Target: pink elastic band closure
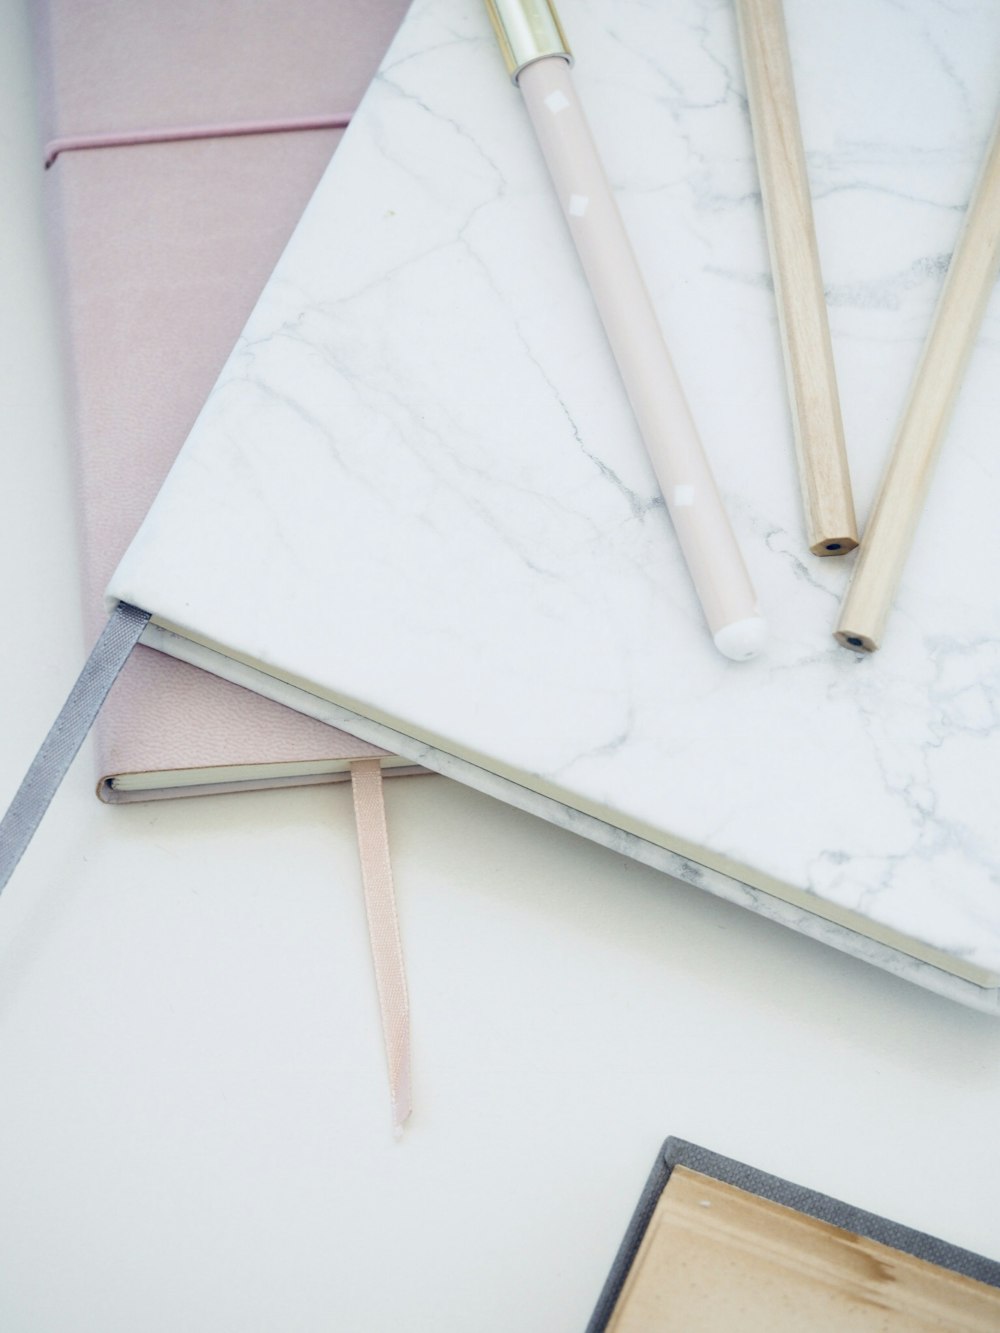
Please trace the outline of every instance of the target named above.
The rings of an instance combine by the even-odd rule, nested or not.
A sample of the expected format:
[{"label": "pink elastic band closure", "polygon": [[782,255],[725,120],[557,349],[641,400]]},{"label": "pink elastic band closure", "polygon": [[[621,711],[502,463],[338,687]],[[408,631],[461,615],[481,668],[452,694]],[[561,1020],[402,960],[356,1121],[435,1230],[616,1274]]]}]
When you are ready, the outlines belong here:
[{"label": "pink elastic band closure", "polygon": [[351,113],[334,114],[279,120],[268,120],[167,127],[151,129],[62,137],[51,140],[45,147],[44,165],[47,170],[62,152],[88,149],[266,134],[344,128],[350,123]]},{"label": "pink elastic band closure", "polygon": [[411,1112],[411,1061],[409,1004],[391,865],[383,796],[381,765],[377,758],[352,761],[350,767],[360,860],[370,945],[374,968],[388,1072],[393,1125],[397,1137]]}]

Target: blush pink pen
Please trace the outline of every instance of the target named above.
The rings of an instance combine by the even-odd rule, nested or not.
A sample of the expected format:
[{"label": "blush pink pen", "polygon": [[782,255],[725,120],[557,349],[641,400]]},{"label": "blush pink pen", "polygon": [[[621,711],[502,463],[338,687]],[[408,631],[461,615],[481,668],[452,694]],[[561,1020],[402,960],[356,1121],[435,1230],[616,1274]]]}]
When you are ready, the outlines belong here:
[{"label": "blush pink pen", "polygon": [[716,647],[728,658],[742,661],[756,656],[764,645],[766,629],[749,576],[725,510],[648,292],[570,76],[572,57],[554,8],[545,0],[484,0],[511,78],[522,94],[554,186]]}]

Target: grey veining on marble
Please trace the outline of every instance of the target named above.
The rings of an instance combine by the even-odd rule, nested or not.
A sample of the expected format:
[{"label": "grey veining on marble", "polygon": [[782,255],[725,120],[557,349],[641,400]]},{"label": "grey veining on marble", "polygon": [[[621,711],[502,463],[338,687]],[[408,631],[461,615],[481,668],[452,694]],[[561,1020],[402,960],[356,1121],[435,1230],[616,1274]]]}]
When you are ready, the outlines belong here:
[{"label": "grey veining on marble", "polygon": [[[998,496],[996,469],[1000,307],[992,302],[953,420],[882,652],[860,660],[833,643],[832,627],[851,561],[817,560],[805,550],[773,299],[732,11],[727,3],[564,2],[560,11],[577,58],[576,79],[771,628],[770,650],[754,663],[727,663],[712,647],[517,93],[505,77],[481,6],[454,0],[417,1],[109,593],[153,611],[158,622],[257,664],[266,675],[309,685],[328,701],[536,793],[540,812],[571,827],[577,814],[623,830],[623,851],[655,843],[746,887],[747,905],[820,935],[833,928],[758,891],[796,891],[983,973],[1000,974],[1000,832],[994,810],[1000,765],[1000,564],[990,540]],[[834,7],[790,0],[786,7],[859,518],[868,510],[1000,96],[1000,11],[986,2],[859,0]],[[928,984],[918,963],[865,940],[854,949]]]}]

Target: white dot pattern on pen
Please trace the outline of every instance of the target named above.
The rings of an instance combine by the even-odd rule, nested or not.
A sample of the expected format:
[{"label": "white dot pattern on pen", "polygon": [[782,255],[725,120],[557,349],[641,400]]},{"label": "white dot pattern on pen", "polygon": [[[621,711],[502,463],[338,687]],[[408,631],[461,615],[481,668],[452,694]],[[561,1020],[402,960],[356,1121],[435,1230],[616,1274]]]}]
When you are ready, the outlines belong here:
[{"label": "white dot pattern on pen", "polygon": [[693,506],[695,499],[695,489],[693,485],[687,484],[681,484],[674,487],[674,505],[677,507],[688,507]]},{"label": "white dot pattern on pen", "polygon": [[566,109],[570,106],[570,100],[559,90],[555,90],[548,95],[544,99],[545,104],[553,114],[557,114]]},{"label": "white dot pattern on pen", "polygon": [[590,201],[589,196],[574,194],[570,196],[568,207],[568,211],[571,216],[580,217],[584,216],[589,207]]}]

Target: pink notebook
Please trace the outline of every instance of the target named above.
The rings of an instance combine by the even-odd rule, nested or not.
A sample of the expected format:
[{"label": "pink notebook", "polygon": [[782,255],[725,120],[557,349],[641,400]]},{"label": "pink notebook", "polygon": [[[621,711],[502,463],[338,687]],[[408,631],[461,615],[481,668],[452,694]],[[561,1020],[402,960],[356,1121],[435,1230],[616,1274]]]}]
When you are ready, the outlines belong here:
[{"label": "pink notebook", "polygon": [[[306,119],[346,122],[364,92],[406,8],[405,0],[270,0],[169,0],[41,0],[33,6],[43,127],[49,147],[46,187],[65,321],[70,402],[75,426],[84,599],[88,633],[93,638],[105,620],[100,594],[150,504],[344,130],[293,128]],[[184,664],[139,647],[115,686],[98,723],[96,750],[101,798],[118,801],[333,780],[345,776],[351,759],[379,755],[384,771],[412,772],[414,767],[366,743]],[[243,129],[261,124],[289,127],[271,132],[211,135],[212,128]],[[155,141],[116,145],[107,141],[131,136]]]}]

